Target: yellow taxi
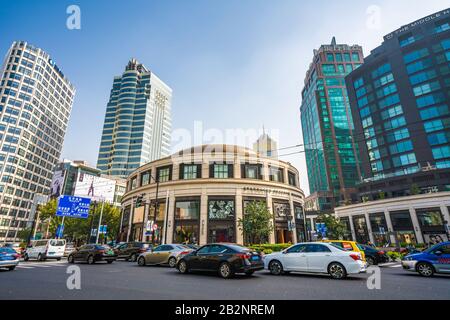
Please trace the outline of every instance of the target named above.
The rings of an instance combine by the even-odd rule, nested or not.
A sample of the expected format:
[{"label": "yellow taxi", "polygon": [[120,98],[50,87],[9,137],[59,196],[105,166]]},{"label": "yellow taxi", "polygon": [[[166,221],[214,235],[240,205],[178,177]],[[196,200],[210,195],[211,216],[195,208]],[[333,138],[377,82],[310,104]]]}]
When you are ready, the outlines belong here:
[{"label": "yellow taxi", "polygon": [[363,261],[366,262],[365,255],[364,251],[358,246],[357,242],[353,241],[343,240],[322,240],[322,242],[330,243],[346,251],[352,251],[360,253]]}]

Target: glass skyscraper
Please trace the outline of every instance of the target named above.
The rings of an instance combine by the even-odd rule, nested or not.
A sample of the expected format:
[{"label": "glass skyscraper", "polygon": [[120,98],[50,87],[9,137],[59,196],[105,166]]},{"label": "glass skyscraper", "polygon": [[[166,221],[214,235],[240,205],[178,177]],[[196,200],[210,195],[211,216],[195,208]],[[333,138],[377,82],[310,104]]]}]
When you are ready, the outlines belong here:
[{"label": "glass skyscraper", "polygon": [[104,174],[120,177],[126,177],[137,168],[142,165],[169,155],[171,139],[171,104],[172,90],[153,73],[133,58],[128,64],[122,76],[114,78],[113,86],[107,106],[97,166]]},{"label": "glass skyscraper", "polygon": [[358,150],[352,139],[354,127],[344,79],[346,75],[361,65],[363,61],[362,47],[355,45],[337,44],[334,37],[330,45],[322,45],[318,50],[314,50],[314,57],[305,78],[300,111],[310,193],[305,204],[306,209],[314,211],[331,209],[343,203],[348,203],[357,199],[355,184],[359,179]]},{"label": "glass skyscraper", "polygon": [[353,72],[346,78],[355,126],[355,136],[360,148],[364,183],[358,186],[361,198],[375,199],[413,194],[421,192],[450,191],[450,8],[408,24],[385,36],[382,44],[371,52],[362,66]]},{"label": "glass skyscraper", "polygon": [[36,195],[49,193],[53,174],[54,166],[58,163],[74,99],[75,89],[59,68],[46,52],[24,41],[13,42],[5,58],[1,72],[0,95],[0,241],[15,241],[19,230],[25,227],[29,219],[29,215],[33,199]]}]

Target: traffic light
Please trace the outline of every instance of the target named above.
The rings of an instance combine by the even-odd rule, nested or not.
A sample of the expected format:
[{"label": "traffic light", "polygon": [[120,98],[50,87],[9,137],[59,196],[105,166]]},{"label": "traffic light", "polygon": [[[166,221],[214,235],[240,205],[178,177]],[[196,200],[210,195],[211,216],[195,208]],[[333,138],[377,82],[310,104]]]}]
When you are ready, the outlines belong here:
[{"label": "traffic light", "polygon": [[142,204],[143,196],[141,196],[143,195],[139,196],[136,198],[135,207],[135,208],[139,208]]}]

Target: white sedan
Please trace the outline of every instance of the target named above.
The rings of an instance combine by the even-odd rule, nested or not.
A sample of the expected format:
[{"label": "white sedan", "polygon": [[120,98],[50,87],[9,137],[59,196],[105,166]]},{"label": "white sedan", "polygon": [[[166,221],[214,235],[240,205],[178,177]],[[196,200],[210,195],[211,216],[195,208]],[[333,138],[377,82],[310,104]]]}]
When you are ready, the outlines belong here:
[{"label": "white sedan", "polygon": [[344,278],[349,274],[357,274],[366,272],[366,263],[362,261],[360,253],[345,251],[331,244],[325,243],[313,243],[298,243],[280,252],[269,254],[264,257],[264,261],[265,269],[269,270],[271,274],[276,275],[293,271],[299,272],[318,273],[328,274],[335,279],[340,279]]}]

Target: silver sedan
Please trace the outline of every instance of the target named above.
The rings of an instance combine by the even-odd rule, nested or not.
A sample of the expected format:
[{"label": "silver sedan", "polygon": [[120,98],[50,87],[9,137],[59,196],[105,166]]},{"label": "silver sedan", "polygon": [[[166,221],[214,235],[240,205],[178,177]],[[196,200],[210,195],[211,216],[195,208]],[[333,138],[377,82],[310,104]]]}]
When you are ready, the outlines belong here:
[{"label": "silver sedan", "polygon": [[152,250],[147,252],[140,254],[137,260],[139,266],[152,265],[168,265],[172,268],[176,266],[177,258],[188,253],[194,250],[182,244],[167,244],[163,245],[160,245]]}]

